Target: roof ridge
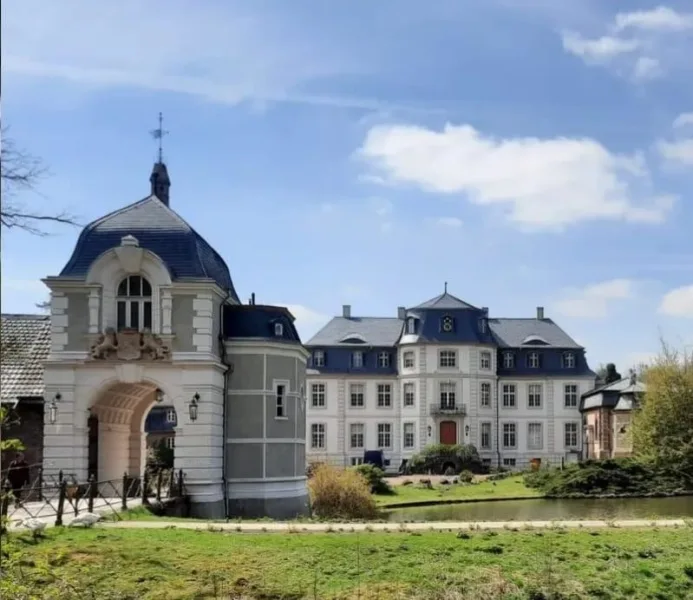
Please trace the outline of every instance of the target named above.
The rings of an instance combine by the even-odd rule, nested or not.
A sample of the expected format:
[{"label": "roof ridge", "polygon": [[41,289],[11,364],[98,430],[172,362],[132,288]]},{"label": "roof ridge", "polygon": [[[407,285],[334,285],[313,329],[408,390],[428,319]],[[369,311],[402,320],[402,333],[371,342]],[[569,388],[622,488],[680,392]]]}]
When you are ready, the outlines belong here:
[{"label": "roof ridge", "polygon": [[50,315],[46,314],[19,313],[18,313],[1,313],[1,318],[15,319],[22,318],[20,319],[42,320],[46,320],[50,319]]}]

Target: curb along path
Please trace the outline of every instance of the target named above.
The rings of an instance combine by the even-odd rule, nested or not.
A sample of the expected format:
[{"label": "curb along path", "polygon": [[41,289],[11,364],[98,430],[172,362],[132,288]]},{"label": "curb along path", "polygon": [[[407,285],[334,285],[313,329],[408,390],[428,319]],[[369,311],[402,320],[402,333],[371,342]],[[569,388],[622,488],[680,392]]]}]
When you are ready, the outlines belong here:
[{"label": "curb along path", "polygon": [[305,533],[338,532],[348,533],[355,532],[384,532],[473,530],[532,529],[570,528],[568,529],[626,528],[687,527],[687,521],[683,519],[651,520],[639,520],[605,521],[595,520],[573,521],[518,521],[496,522],[432,522],[410,523],[328,523],[250,522],[246,523],[167,521],[125,521],[98,524],[100,528],[115,529],[180,529],[210,531],[225,531],[243,533]]}]

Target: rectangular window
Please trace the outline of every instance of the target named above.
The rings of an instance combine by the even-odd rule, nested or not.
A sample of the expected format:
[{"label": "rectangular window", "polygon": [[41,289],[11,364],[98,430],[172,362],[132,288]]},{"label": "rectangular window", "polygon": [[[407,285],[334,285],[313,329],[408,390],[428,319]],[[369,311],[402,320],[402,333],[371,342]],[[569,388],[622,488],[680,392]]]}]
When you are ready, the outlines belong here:
[{"label": "rectangular window", "polygon": [[415,444],[415,427],[414,423],[404,423],[403,428],[403,447],[406,449],[410,449],[414,448]]},{"label": "rectangular window", "polygon": [[377,433],[378,449],[390,449],[392,446],[392,441],[391,424],[387,423],[380,423],[377,427]]},{"label": "rectangular window", "polygon": [[578,408],[578,386],[575,384],[566,384],[564,387],[564,402],[566,408]]},{"label": "rectangular window", "polygon": [[174,449],[175,447],[175,437],[167,437],[166,440],[166,447],[169,449]]},{"label": "rectangular window", "polygon": [[528,408],[541,408],[542,404],[542,384],[528,384]]},{"label": "rectangular window", "polygon": [[321,423],[311,424],[311,448],[316,449],[324,449],[325,447],[326,428],[325,424]]},{"label": "rectangular window", "polygon": [[456,386],[455,382],[440,382],[440,407],[446,409],[451,409],[455,408],[456,396]]},{"label": "rectangular window", "polygon": [[516,408],[516,388],[515,384],[504,384],[502,388],[503,392],[502,394],[503,406],[505,408]]},{"label": "rectangular window", "polygon": [[377,384],[377,406],[381,408],[386,407],[391,407],[391,400],[392,402],[391,393],[391,384]]},{"label": "rectangular window", "polygon": [[491,448],[491,438],[492,424],[488,422],[482,422],[480,429],[480,447],[487,450]]},{"label": "rectangular window", "polygon": [[360,449],[364,448],[364,434],[365,426],[359,423],[355,423],[350,425],[350,447],[353,449]]},{"label": "rectangular window", "polygon": [[311,386],[311,406],[315,408],[324,408],[326,405],[326,385],[323,383],[312,383]]},{"label": "rectangular window", "polygon": [[516,465],[516,459],[514,458],[504,458],[503,461],[503,466],[507,468],[514,468]]},{"label": "rectangular window", "polygon": [[362,457],[352,457],[351,456],[350,463],[352,467],[361,465],[364,461]]},{"label": "rectangular window", "polygon": [[323,351],[314,351],[313,356],[313,366],[316,367],[324,367],[325,363],[325,355]]},{"label": "rectangular window", "polygon": [[357,351],[352,353],[352,367],[356,368],[360,368],[363,367],[363,352],[359,351]]},{"label": "rectangular window", "polygon": [[387,352],[381,352],[378,356],[378,366],[381,368],[388,368],[390,365],[390,354]]},{"label": "rectangular window", "polygon": [[485,370],[491,370],[491,353],[487,351],[482,351],[480,354],[480,369]]},{"label": "rectangular window", "polygon": [[566,448],[578,448],[578,423],[564,423],[564,444]]},{"label": "rectangular window", "polygon": [[364,384],[350,384],[350,406],[359,408],[365,406],[365,388]]},{"label": "rectangular window", "polygon": [[277,384],[276,389],[276,418],[286,418],[286,413],[285,396],[286,386],[283,384]]},{"label": "rectangular window", "polygon": [[403,386],[403,403],[405,407],[411,407],[415,405],[415,390],[414,383],[405,383]]},{"label": "rectangular window", "polygon": [[403,353],[403,368],[414,368],[415,359],[414,356],[414,352],[410,351],[408,351]]},{"label": "rectangular window", "polygon": [[176,413],[174,409],[168,409],[166,413],[166,422],[171,424],[175,424],[177,422],[177,418]]},{"label": "rectangular window", "polygon": [[482,382],[480,385],[480,406],[483,408],[491,408],[491,384],[488,382]]},{"label": "rectangular window", "polygon": [[504,423],[503,426],[503,448],[516,448],[517,444],[516,431],[516,423]]},{"label": "rectangular window", "polygon": [[575,354],[571,352],[570,352],[563,354],[563,367],[567,369],[571,369],[575,368]]},{"label": "rectangular window", "polygon": [[541,450],[543,447],[543,430],[542,423],[534,422],[530,422],[528,425],[528,440],[527,445],[528,449],[533,450]]},{"label": "rectangular window", "polygon": [[447,350],[441,350],[439,353],[439,368],[452,368],[456,367],[456,360],[457,356],[455,351]]},{"label": "rectangular window", "polygon": [[515,358],[514,359],[514,354],[511,352],[505,352],[503,355],[503,365],[505,369],[510,369],[514,368]]},{"label": "rectangular window", "polygon": [[529,368],[539,368],[540,366],[540,357],[539,353],[535,352],[530,352],[527,358],[527,363]]}]

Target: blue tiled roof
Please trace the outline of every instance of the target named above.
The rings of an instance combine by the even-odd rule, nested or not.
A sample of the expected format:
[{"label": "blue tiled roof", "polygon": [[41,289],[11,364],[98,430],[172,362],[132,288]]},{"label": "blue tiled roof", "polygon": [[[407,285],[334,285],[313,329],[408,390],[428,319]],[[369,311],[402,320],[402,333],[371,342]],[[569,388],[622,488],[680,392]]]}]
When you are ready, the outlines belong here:
[{"label": "blue tiled roof", "polygon": [[444,293],[417,306],[413,309],[440,309],[444,310],[461,309],[475,309],[477,308],[452,295],[445,291]]},{"label": "blue tiled roof", "polygon": [[537,345],[537,347],[550,347],[579,349],[583,348],[550,319],[518,318],[491,318],[487,321],[499,347],[518,348],[527,344],[528,338],[535,336],[546,341],[545,345]]},{"label": "blue tiled roof", "polygon": [[85,277],[94,260],[108,249],[119,246],[122,238],[128,234],[135,235],[141,247],[153,252],[165,262],[173,279],[190,278],[211,278],[238,303],[238,299],[227,265],[218,253],[183,219],[155,196],[150,196],[142,200],[112,213],[88,225],[81,233],[72,255],[60,276]]},{"label": "blue tiled roof", "polygon": [[335,317],[305,344],[309,346],[347,346],[356,344],[348,341],[356,336],[363,338],[362,345],[391,347],[396,344],[402,331],[403,321],[397,318],[377,317]]},{"label": "blue tiled roof", "polygon": [[[275,306],[247,304],[224,305],[224,313],[223,334],[226,339],[246,338],[263,339],[269,339],[273,341],[292,342],[300,344],[300,338],[294,324],[294,317],[287,308]],[[278,323],[282,325],[282,335],[276,335],[275,327]]]}]

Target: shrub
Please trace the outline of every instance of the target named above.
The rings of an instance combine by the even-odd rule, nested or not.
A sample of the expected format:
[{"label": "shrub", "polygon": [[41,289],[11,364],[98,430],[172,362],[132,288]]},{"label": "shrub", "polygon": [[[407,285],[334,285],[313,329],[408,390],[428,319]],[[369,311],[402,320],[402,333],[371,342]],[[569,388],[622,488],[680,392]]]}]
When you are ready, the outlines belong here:
[{"label": "shrub", "polygon": [[462,483],[470,483],[472,482],[474,478],[474,474],[470,471],[469,470],[465,470],[460,473],[459,477],[459,481]]},{"label": "shrub", "polygon": [[309,480],[312,477],[316,469],[320,466],[324,465],[324,463],[318,462],[312,462],[307,465],[306,470],[306,476]]},{"label": "shrub", "polygon": [[377,467],[371,464],[362,464],[352,468],[358,473],[364,477],[369,484],[372,493],[379,494],[389,494],[394,493],[384,478],[384,472]]},{"label": "shrub", "polygon": [[444,474],[451,476],[463,470],[469,470],[473,472],[481,473],[484,469],[477,450],[473,445],[455,445],[436,444],[425,447],[420,453],[413,456],[406,465],[410,473],[426,474],[430,471],[437,474]]},{"label": "shrub", "polygon": [[323,463],[314,467],[311,477],[308,482],[312,504],[312,508],[315,515],[322,518],[365,519],[371,519],[377,517],[377,508],[370,490],[370,485],[366,478],[354,469],[339,469]]}]

